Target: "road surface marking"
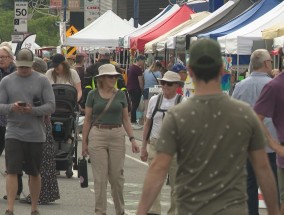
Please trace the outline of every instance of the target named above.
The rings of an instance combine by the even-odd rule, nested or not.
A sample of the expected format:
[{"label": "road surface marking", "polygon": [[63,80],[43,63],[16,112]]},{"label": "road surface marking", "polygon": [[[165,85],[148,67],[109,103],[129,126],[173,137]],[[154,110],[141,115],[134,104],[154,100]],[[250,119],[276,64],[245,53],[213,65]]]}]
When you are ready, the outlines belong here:
[{"label": "road surface marking", "polygon": [[[125,209],[125,211],[126,215],[133,215],[135,214]],[[112,201],[113,200],[108,198],[107,201],[109,204],[114,205],[114,202]],[[94,192],[94,189],[90,189],[91,192]]]},{"label": "road surface marking", "polygon": [[142,161],[141,161],[138,159],[126,154],[126,157],[135,161],[146,166],[148,166],[148,164]]}]

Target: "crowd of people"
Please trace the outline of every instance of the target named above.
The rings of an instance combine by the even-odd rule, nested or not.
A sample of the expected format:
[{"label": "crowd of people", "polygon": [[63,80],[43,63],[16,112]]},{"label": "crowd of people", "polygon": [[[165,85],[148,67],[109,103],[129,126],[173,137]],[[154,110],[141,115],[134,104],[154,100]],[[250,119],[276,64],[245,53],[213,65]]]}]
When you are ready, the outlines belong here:
[{"label": "crowd of people", "polygon": [[[123,75],[119,64],[111,60],[111,51],[107,48],[99,48],[97,61],[85,69],[86,54],[79,53],[68,61],[62,54],[55,54],[52,59],[35,57],[29,49],[20,49],[14,55],[8,43],[1,43],[0,48],[0,156],[5,149],[6,182],[7,192],[3,199],[7,199],[6,215],[14,215],[14,200],[31,204],[31,215],[39,214],[38,205],[53,202],[60,198],[56,172],[54,141],[52,134],[51,114],[55,111],[55,99],[52,84],[72,85],[77,90],[77,100],[81,113],[85,116],[82,134],[82,156],[89,156],[94,180],[95,202],[95,215],[105,215],[107,210],[107,183],[110,183],[116,215],[125,215],[124,190],[125,132],[129,139],[133,153],[140,153],[141,160],[149,164],[140,201],[136,215],[161,215],[160,191],[166,178],[171,190],[168,215],[185,214],[197,215],[202,214],[241,214],[258,215],[258,187],[262,191],[269,215],[284,214],[284,141],[284,87],[283,83],[284,73],[273,71],[271,56],[267,50],[260,49],[253,52],[250,62],[250,75],[235,85],[230,96],[221,91],[221,78],[224,72],[222,56],[219,45],[214,40],[204,39],[196,42],[190,48],[190,58],[187,67],[180,61],[171,63],[164,74],[162,62],[156,60],[145,69],[146,56],[142,55],[137,56],[134,63],[127,70],[127,81]],[[22,176],[23,170],[29,177],[29,185],[30,194],[24,198],[20,198],[23,189]],[[184,86],[189,77],[193,80],[195,91],[194,95],[186,96]],[[143,126],[137,121],[137,109],[142,99],[144,103],[144,115]],[[132,130],[143,129],[143,138],[141,148],[137,143]],[[150,90],[156,85],[161,86],[161,93],[150,97]]]}]

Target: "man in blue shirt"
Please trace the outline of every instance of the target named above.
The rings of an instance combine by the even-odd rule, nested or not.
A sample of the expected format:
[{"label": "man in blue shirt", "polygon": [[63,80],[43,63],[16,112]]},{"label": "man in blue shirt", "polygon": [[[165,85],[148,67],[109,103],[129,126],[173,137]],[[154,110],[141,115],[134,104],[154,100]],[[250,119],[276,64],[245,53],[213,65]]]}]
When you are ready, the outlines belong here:
[{"label": "man in blue shirt", "polygon": [[[271,57],[268,51],[264,49],[258,49],[252,53],[250,65],[252,70],[251,75],[237,84],[233,92],[232,97],[236,99],[241,100],[249,104],[253,107],[255,104],[263,88],[266,84],[272,80],[270,76],[272,69],[272,62]],[[249,210],[249,215],[258,215],[258,186],[254,172],[251,164],[248,159],[247,166],[247,170],[248,174],[247,181],[248,206]],[[275,180],[277,180],[276,154],[278,149],[278,145],[274,146],[266,147],[266,151],[268,155],[271,167],[275,175]],[[267,128],[272,135],[276,138],[276,131],[270,118],[266,118],[264,122]]]}]

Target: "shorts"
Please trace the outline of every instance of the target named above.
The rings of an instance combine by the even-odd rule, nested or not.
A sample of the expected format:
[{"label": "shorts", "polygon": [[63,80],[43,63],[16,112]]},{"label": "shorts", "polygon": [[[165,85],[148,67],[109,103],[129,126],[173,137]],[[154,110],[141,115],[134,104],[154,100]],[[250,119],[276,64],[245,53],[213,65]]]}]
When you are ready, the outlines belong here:
[{"label": "shorts", "polygon": [[143,99],[145,100],[149,100],[149,88],[147,88],[143,90]]},{"label": "shorts", "polygon": [[284,202],[284,181],[283,183],[284,177],[284,169],[279,167],[277,169],[278,182],[278,186],[280,198],[280,203],[283,204]]},{"label": "shorts", "polygon": [[41,164],[43,148],[43,143],[41,142],[25,142],[15,139],[6,139],[5,144],[5,153],[6,169],[8,174],[21,174],[23,170],[26,174],[33,176],[38,176],[40,173]]}]

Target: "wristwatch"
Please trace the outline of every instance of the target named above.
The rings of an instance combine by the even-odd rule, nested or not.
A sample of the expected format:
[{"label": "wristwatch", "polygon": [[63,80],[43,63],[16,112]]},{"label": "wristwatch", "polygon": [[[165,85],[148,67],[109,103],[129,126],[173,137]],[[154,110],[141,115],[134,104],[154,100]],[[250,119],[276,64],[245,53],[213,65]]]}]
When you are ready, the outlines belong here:
[{"label": "wristwatch", "polygon": [[135,137],[131,136],[130,138],[129,136],[129,141],[132,142],[130,141],[135,140]]}]

